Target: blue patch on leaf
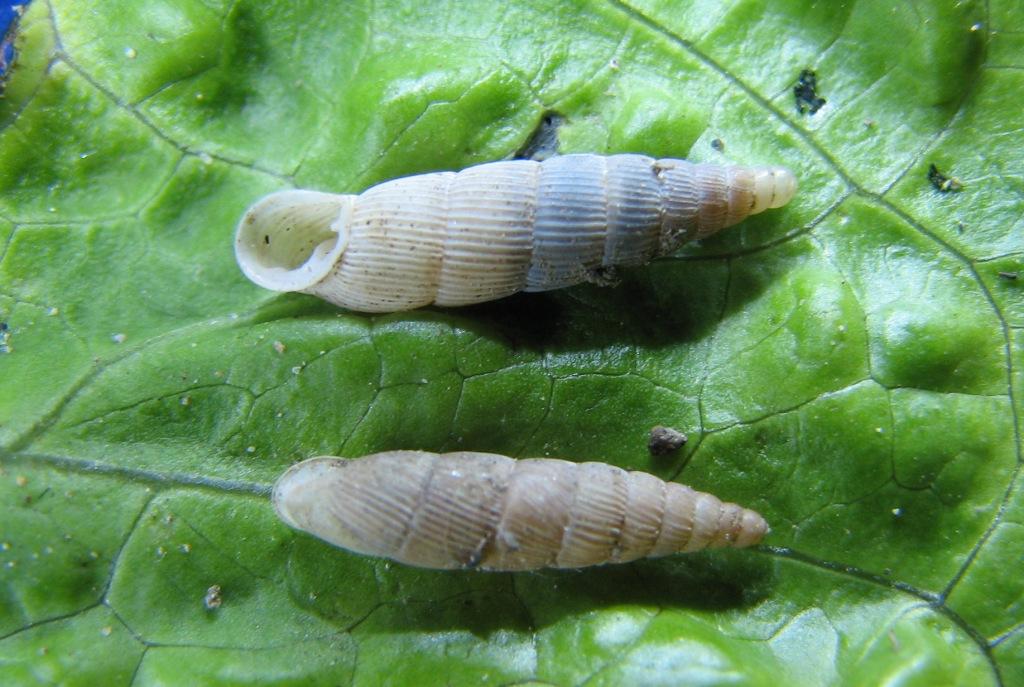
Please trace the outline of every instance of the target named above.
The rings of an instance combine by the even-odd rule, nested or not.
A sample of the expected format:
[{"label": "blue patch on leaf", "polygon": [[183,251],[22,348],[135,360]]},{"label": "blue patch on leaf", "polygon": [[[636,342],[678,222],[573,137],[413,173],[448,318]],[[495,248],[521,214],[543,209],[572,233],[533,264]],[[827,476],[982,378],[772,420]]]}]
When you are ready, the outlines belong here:
[{"label": "blue patch on leaf", "polygon": [[0,4],[0,44],[0,95],[2,95],[4,82],[9,71],[14,65],[16,54],[14,46],[18,25],[18,21],[31,0],[24,0],[18,3],[11,3],[7,2]]}]

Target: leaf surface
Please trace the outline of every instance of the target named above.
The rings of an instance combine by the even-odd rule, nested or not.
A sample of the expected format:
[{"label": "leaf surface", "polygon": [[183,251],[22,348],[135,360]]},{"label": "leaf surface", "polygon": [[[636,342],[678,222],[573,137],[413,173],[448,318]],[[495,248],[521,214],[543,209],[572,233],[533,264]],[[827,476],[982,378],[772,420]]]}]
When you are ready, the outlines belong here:
[{"label": "leaf surface", "polygon": [[[466,3],[159,0],[145,3],[36,0],[20,22],[19,57],[0,103],[0,650],[0,671],[8,684],[793,684],[991,685],[1024,683],[1024,503],[1020,484],[1024,233],[1024,45],[1015,2],[678,2],[659,1]],[[716,162],[787,165],[802,182],[794,202],[647,267],[623,271],[619,285],[519,296],[482,306],[371,317],[340,311],[309,296],[272,294],[246,281],[233,262],[232,229],[246,206],[265,192],[291,186],[355,193],[388,178],[510,157],[554,113],[561,152],[635,152]],[[355,456],[400,447],[601,460],[683,482],[760,510],[774,527],[765,546],[578,571],[496,574],[424,572],[335,550],[276,521],[266,490],[289,464],[316,454]],[[647,432],[656,423],[677,427],[691,438],[678,454],[654,459],[646,453]],[[801,114],[792,89],[805,68],[815,69],[824,107]],[[964,186],[944,193],[927,178],[930,164]]]}]

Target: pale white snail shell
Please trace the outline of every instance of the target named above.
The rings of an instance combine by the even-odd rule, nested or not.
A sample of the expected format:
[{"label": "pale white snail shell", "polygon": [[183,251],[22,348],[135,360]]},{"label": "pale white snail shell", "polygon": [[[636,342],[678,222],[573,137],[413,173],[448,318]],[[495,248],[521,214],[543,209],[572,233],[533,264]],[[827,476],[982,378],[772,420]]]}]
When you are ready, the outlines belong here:
[{"label": "pale white snail shell", "polygon": [[495,454],[468,452],[441,454],[412,451],[391,451],[352,460],[321,456],[292,466],[275,484],[272,501],[280,518],[289,525],[341,547],[364,554],[389,558],[409,565],[442,569],[531,570],[545,567],[576,568],[717,547],[744,547],[759,543],[769,528],[759,513],[643,472],[629,472],[604,463],[579,463],[550,459],[516,460]]},{"label": "pale white snail shell", "polygon": [[441,172],[400,178],[374,186],[358,195],[339,195],[303,190],[278,191],[256,202],[243,216],[235,237],[236,260],[248,278],[269,290],[309,292],[345,308],[368,312],[400,311],[428,305],[459,306],[505,297],[519,291],[541,291],[565,287],[591,279],[608,267],[640,264],[670,252],[688,240],[702,238],[764,210],[785,205],[795,193],[797,182],[792,172],[780,167],[721,166],[630,154],[607,156],[585,154],[554,157],[541,162],[522,160],[489,163],[454,172]]}]

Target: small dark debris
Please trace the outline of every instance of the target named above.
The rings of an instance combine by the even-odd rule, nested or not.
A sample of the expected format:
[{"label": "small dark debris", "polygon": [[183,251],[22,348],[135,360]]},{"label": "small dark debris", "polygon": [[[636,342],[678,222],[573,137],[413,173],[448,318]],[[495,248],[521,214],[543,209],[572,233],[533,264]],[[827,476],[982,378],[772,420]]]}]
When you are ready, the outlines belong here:
[{"label": "small dark debris", "polygon": [[1019,277],[1019,273],[1015,271],[1001,271],[997,273],[999,277],[1006,280],[1017,280]]},{"label": "small dark debris", "polygon": [[473,551],[468,559],[464,565],[464,569],[473,569],[477,567],[482,560],[482,550],[477,549]]},{"label": "small dark debris", "polygon": [[204,597],[203,602],[206,609],[210,610],[214,610],[218,608],[222,605],[221,587],[218,585],[211,585],[208,589]]},{"label": "small dark debris", "polygon": [[711,147],[715,150],[720,152],[724,150],[725,146],[724,141],[719,138],[714,138],[710,143]]},{"label": "small dark debris", "polygon": [[558,131],[566,119],[560,114],[554,111],[544,112],[540,121],[528,140],[514,155],[514,159],[528,159],[538,161],[544,160],[557,154],[559,146]]},{"label": "small dark debris", "polygon": [[271,242],[270,239],[269,235],[265,235],[264,237],[264,241],[266,245],[270,245]]},{"label": "small dark debris", "polygon": [[800,114],[815,114],[820,108],[826,104],[826,99],[818,95],[817,90],[816,74],[813,70],[805,69],[800,72],[794,92],[797,108]]},{"label": "small dark debris", "polygon": [[928,174],[928,179],[935,189],[943,193],[958,192],[963,189],[963,185],[957,178],[945,175],[940,171],[933,162],[929,167]]},{"label": "small dark debris", "polygon": [[10,353],[12,350],[9,344],[10,337],[10,333],[8,325],[6,322],[0,322],[0,354]]},{"label": "small dark debris", "polygon": [[615,286],[621,281],[620,273],[614,265],[601,265],[588,271],[586,275],[586,281],[595,285],[604,287]]},{"label": "small dark debris", "polygon": [[675,429],[658,425],[652,428],[650,432],[648,447],[650,454],[656,456],[662,456],[667,455],[679,449],[688,441],[688,436]]}]

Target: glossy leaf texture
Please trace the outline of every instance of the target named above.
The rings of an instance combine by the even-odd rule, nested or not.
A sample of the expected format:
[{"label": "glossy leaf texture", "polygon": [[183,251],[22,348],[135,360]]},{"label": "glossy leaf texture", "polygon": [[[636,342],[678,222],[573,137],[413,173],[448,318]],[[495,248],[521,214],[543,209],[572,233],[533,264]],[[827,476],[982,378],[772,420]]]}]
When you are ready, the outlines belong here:
[{"label": "glossy leaf texture", "polygon": [[[1019,3],[1008,0],[814,3],[791,1],[444,2],[267,0],[36,0],[23,18],[0,115],[0,675],[10,685],[743,684],[1011,685],[1024,683],[1024,511],[1020,473],[1024,295],[1024,46]],[[623,270],[615,287],[584,286],[466,308],[370,317],[337,310],[308,296],[272,294],[246,281],[233,261],[231,232],[245,207],[263,193],[291,186],[355,193],[385,178],[508,158],[547,120],[553,121],[561,152],[634,152],[704,161],[787,165],[802,181],[794,202],[648,267]],[[266,491],[288,464],[319,453],[353,456],[391,449],[467,450],[609,462],[687,484],[762,511],[774,529],[760,550],[712,552],[582,571],[498,574],[421,572],[333,549],[276,521]],[[654,459],[645,447],[653,425],[676,427],[691,438],[679,452]],[[800,113],[792,91],[803,69],[814,69],[822,108]],[[928,179],[931,164],[963,188],[942,191]]]}]

